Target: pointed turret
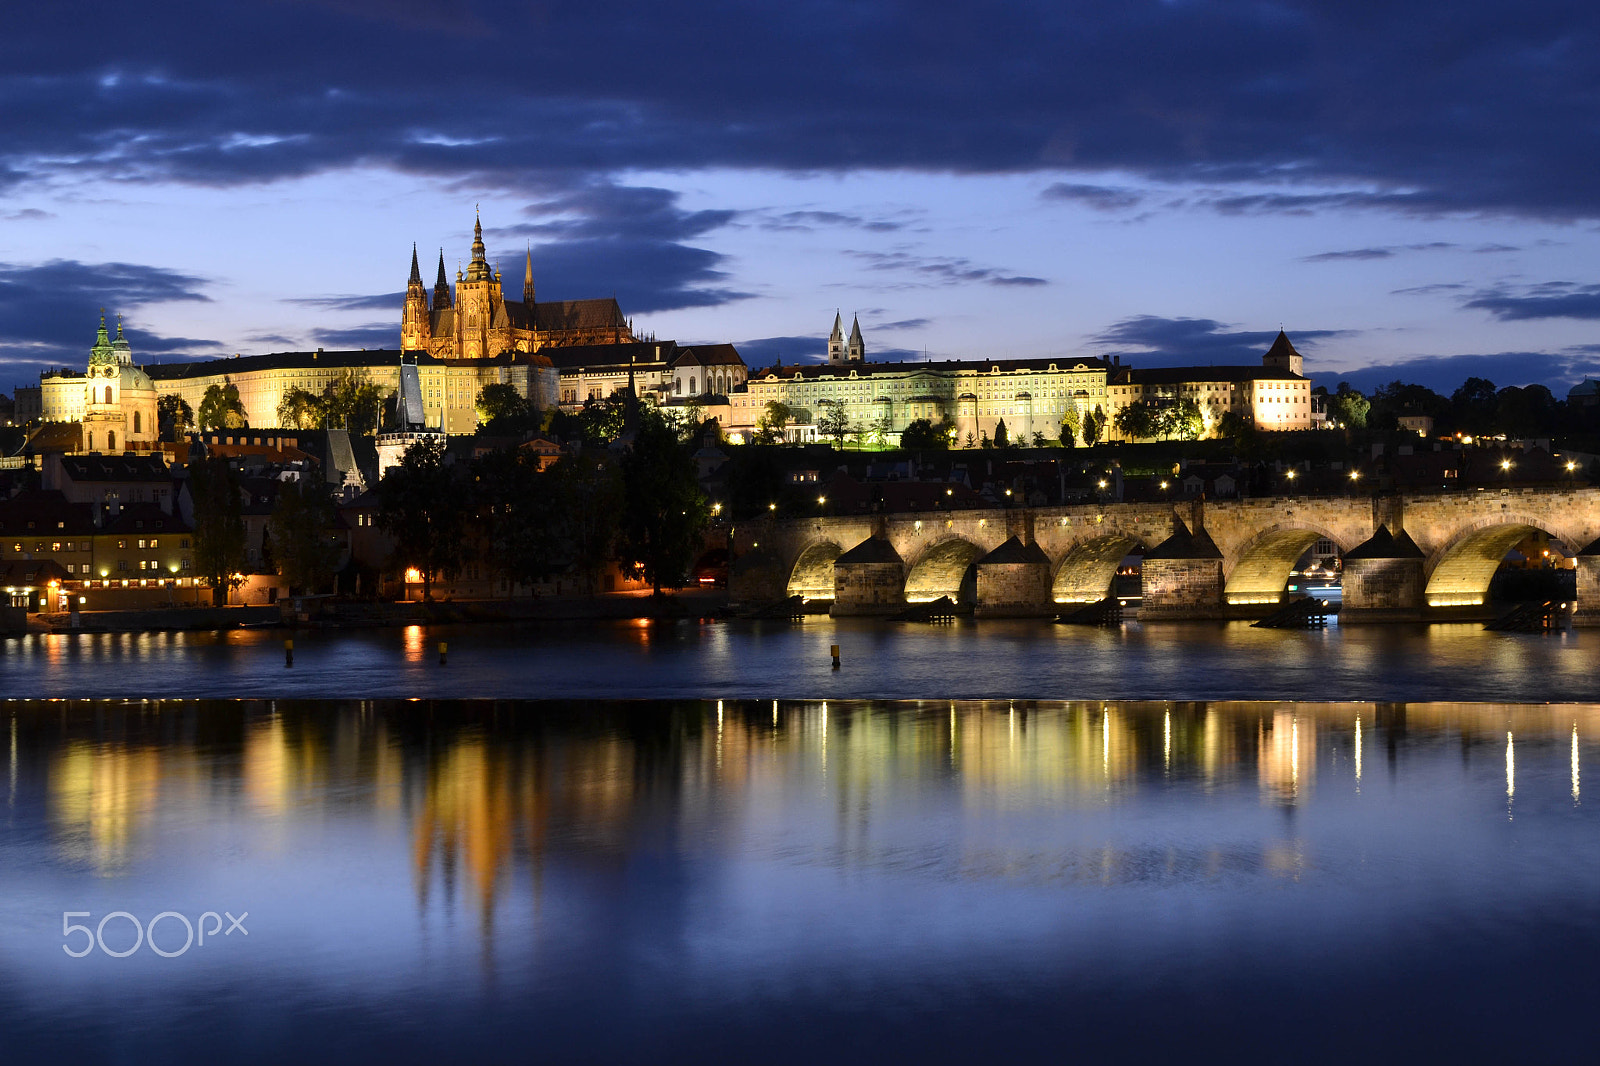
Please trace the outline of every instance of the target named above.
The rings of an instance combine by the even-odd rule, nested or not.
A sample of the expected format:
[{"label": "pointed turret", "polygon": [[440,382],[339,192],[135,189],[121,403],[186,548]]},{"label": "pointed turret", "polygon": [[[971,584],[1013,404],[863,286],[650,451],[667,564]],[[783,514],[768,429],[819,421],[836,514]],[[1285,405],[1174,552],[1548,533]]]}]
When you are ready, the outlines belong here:
[{"label": "pointed turret", "polygon": [[1280,332],[1263,358],[1263,366],[1271,368],[1285,370],[1298,376],[1303,376],[1303,358],[1295,349],[1284,331],[1280,328]]},{"label": "pointed turret", "polygon": [[842,363],[845,359],[845,348],[842,327],[842,319],[840,313],[836,311],[836,316],[828,343],[828,354],[830,363]]},{"label": "pointed turret", "polygon": [[535,287],[531,259],[531,245],[527,251],[523,294],[525,304],[531,308],[535,303]]},{"label": "pointed turret", "polygon": [[847,357],[851,361],[864,362],[865,353],[864,342],[860,329],[858,315],[853,318],[853,326],[849,337]]},{"label": "pointed turret", "polygon": [[96,344],[91,348],[89,366],[102,365],[115,365],[116,357],[106,325],[103,308],[97,333]]},{"label": "pointed turret", "polygon": [[117,317],[117,329],[115,338],[111,345],[117,364],[132,366],[131,346],[124,335],[121,313]]},{"label": "pointed turret", "polygon": [[408,286],[413,285],[421,287],[422,283],[422,279],[419,266],[416,243],[413,244],[413,254],[410,275],[408,281]]},{"label": "pointed turret", "polygon": [[437,276],[433,297],[433,307],[435,311],[453,306],[450,285],[446,270],[444,257],[441,247],[439,258]]}]

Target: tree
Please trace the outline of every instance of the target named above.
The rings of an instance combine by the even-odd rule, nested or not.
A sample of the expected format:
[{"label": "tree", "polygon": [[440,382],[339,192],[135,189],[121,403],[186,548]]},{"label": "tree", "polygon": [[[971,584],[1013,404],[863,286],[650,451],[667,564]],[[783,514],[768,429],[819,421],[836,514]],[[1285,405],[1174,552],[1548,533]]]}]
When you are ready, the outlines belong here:
[{"label": "tree", "polygon": [[886,446],[892,431],[892,421],[889,415],[884,414],[872,421],[866,428],[864,435],[868,443],[880,447]]},{"label": "tree", "polygon": [[1161,436],[1167,439],[1197,440],[1204,428],[1204,419],[1199,403],[1192,398],[1183,397],[1158,409],[1156,416],[1156,426]]},{"label": "tree", "polygon": [[1492,382],[1484,378],[1474,376],[1469,378],[1450,396],[1450,416],[1455,428],[1475,436],[1492,435],[1503,427],[1497,426],[1498,398],[1495,387]]},{"label": "tree", "polygon": [[480,423],[487,427],[497,424],[504,426],[523,421],[532,412],[528,401],[514,386],[507,383],[491,383],[484,386],[476,398],[475,409]]},{"label": "tree", "polygon": [[431,587],[435,572],[449,578],[458,573],[467,557],[464,542],[466,512],[453,470],[444,463],[444,444],[422,440],[408,448],[399,465],[390,470],[378,487],[380,506],[376,525],[396,537],[395,560],[399,565],[418,570],[422,577],[424,601],[431,601]]},{"label": "tree", "polygon": [[585,402],[578,416],[581,434],[586,444],[607,445],[621,437],[625,429],[627,417],[627,406],[621,396],[614,395],[603,399],[591,399]]},{"label": "tree", "polygon": [[1035,431],[1032,435],[1032,446],[1037,449],[1046,447],[1048,443],[1047,439],[1041,431]]},{"label": "tree", "polygon": [[274,546],[276,572],[284,578],[291,591],[313,592],[327,586],[337,568],[342,550],[338,537],[330,534],[339,520],[330,489],[317,477],[313,475],[282,484],[273,513],[268,522],[268,531]]},{"label": "tree", "polygon": [[345,372],[338,379],[325,387],[321,401],[324,428],[344,429],[358,436],[367,436],[376,432],[383,412],[385,393],[367,378],[365,371]]},{"label": "tree", "polygon": [[248,428],[246,413],[236,385],[229,383],[224,385],[212,384],[204,393],[198,414],[198,422],[202,430]]},{"label": "tree", "polygon": [[822,409],[822,413],[817,422],[818,432],[823,438],[833,440],[837,448],[842,448],[846,437],[852,431],[846,407],[843,402],[835,400],[823,400],[818,404]]},{"label": "tree", "polygon": [[185,400],[174,394],[168,394],[160,397],[157,402],[158,433],[161,440],[172,442],[180,441],[194,425],[194,413]]},{"label": "tree", "polygon": [[1086,445],[1092,448],[1100,439],[1104,428],[1105,416],[1101,407],[1097,404],[1094,411],[1085,416],[1082,427],[1083,439]]},{"label": "tree", "polygon": [[917,419],[909,423],[901,434],[900,445],[903,449],[916,450],[945,450],[948,446],[948,437],[938,430],[929,419]]},{"label": "tree", "polygon": [[623,490],[616,465],[592,453],[564,457],[542,475],[547,505],[542,509],[551,521],[552,550],[567,568],[583,577],[591,594],[595,592],[599,576],[614,556],[623,506]]},{"label": "tree", "polygon": [[1003,418],[998,420],[995,429],[993,440],[993,447],[997,449],[1006,449],[1009,445],[1009,433]]},{"label": "tree", "polygon": [[1361,393],[1342,380],[1338,385],[1335,394],[1328,399],[1327,415],[1339,425],[1348,429],[1364,429],[1367,424],[1371,402]]},{"label": "tree", "polygon": [[755,432],[756,443],[767,444],[775,444],[782,443],[784,439],[783,431],[793,416],[793,410],[786,404],[777,400],[770,400],[766,405]]},{"label": "tree", "polygon": [[324,418],[323,405],[319,397],[307,390],[297,387],[293,387],[282,394],[276,411],[278,426],[285,429],[308,430],[317,428],[323,424]]},{"label": "tree", "polygon": [[638,434],[621,463],[623,507],[620,544],[630,572],[646,578],[657,596],[665,586],[679,587],[686,582],[709,517],[709,504],[700,489],[691,451],[658,416],[642,417]]},{"label": "tree", "polygon": [[194,506],[194,564],[197,576],[207,581],[213,591],[213,602],[217,607],[226,605],[229,591],[243,582],[241,576],[246,560],[246,535],[242,515],[241,483],[225,456],[197,456],[190,461],[188,469],[189,487]]},{"label": "tree", "polygon": [[1115,416],[1114,423],[1117,432],[1123,439],[1131,441],[1152,439],[1157,435],[1156,412],[1152,406],[1144,402],[1136,402],[1120,409]]},{"label": "tree", "polygon": [[1064,419],[1060,427],[1060,443],[1065,448],[1074,448],[1076,445],[1076,429],[1075,422],[1070,422]]}]

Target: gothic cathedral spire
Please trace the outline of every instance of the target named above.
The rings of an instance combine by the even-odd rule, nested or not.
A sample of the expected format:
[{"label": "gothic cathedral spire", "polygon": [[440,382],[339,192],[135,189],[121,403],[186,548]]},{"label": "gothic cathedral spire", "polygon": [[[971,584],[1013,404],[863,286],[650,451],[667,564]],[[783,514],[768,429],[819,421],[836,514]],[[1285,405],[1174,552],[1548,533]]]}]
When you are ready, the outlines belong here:
[{"label": "gothic cathedral spire", "polygon": [[845,349],[842,328],[842,321],[840,313],[836,311],[836,316],[828,343],[828,355],[829,363],[835,364],[845,362]]},{"label": "gothic cathedral spire", "polygon": [[527,252],[524,283],[524,303],[531,308],[535,303],[535,286],[531,261],[531,245]]},{"label": "gothic cathedral spire", "polygon": [[431,321],[427,292],[423,284],[416,249],[414,244],[410,275],[408,281],[403,309],[401,346],[403,350],[417,351],[426,349],[431,333]]},{"label": "gothic cathedral spire", "polygon": [[452,307],[453,303],[450,286],[446,270],[443,252],[441,247],[439,258],[437,276],[433,297],[433,310],[439,310]]},{"label": "gothic cathedral spire", "polygon": [[848,343],[848,360],[856,362],[865,362],[864,342],[859,325],[859,317],[855,316]]}]

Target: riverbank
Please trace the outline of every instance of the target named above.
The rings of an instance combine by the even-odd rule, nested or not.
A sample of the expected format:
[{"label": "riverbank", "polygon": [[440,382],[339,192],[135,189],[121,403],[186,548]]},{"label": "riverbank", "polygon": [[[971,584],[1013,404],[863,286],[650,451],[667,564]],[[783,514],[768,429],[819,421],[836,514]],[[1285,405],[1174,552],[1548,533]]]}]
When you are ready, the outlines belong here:
[{"label": "riverbank", "polygon": [[64,612],[28,616],[28,633],[120,633],[210,631],[244,628],[375,628],[414,625],[499,623],[529,621],[622,621],[640,618],[666,620],[717,616],[728,605],[725,590],[687,589],[658,598],[648,594],[617,593],[588,597],[523,598],[503,600],[404,601],[391,603],[314,600],[299,605],[292,599],[271,606],[165,607],[130,610],[78,612],[76,627],[71,614]]}]

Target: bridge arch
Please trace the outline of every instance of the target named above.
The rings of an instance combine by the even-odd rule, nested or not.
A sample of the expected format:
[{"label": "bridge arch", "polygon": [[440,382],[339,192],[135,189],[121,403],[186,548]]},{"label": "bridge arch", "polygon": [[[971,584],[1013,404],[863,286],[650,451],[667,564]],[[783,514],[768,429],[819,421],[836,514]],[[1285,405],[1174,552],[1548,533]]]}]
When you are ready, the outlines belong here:
[{"label": "bridge arch", "polygon": [[1225,584],[1224,599],[1227,604],[1276,604],[1280,602],[1294,564],[1319,538],[1331,541],[1342,555],[1351,545],[1341,544],[1341,539],[1323,527],[1304,523],[1284,524],[1280,523],[1255,535],[1242,546],[1233,562]]},{"label": "bridge arch", "polygon": [[812,542],[800,554],[791,570],[787,584],[787,593],[791,596],[798,595],[808,599],[833,599],[835,594],[834,563],[843,550],[839,544],[830,540]]},{"label": "bridge arch", "polygon": [[1507,513],[1470,523],[1426,561],[1428,577],[1423,600],[1430,607],[1477,606],[1486,602],[1490,584],[1506,554],[1518,543],[1532,534],[1543,533],[1575,553],[1583,543],[1555,529],[1545,518],[1521,513]]},{"label": "bridge arch", "polygon": [[1121,560],[1132,551],[1144,547],[1140,539],[1126,532],[1112,532],[1075,545],[1066,553],[1056,571],[1052,586],[1052,599],[1058,603],[1086,603],[1099,601],[1108,594]]},{"label": "bridge arch", "polygon": [[925,550],[908,570],[905,585],[906,602],[927,602],[947,595],[956,603],[971,604],[976,601],[976,562],[984,552],[977,544],[960,537],[950,537],[934,544]]}]

